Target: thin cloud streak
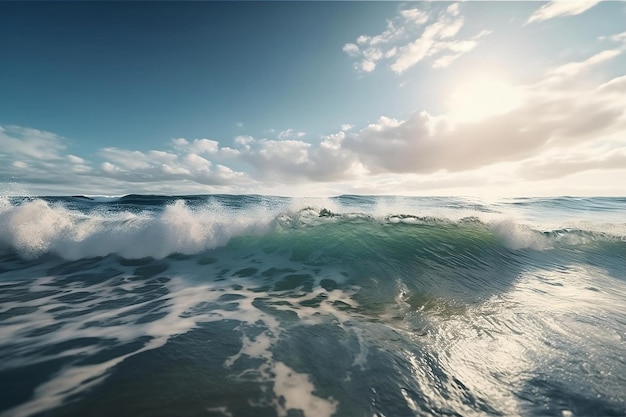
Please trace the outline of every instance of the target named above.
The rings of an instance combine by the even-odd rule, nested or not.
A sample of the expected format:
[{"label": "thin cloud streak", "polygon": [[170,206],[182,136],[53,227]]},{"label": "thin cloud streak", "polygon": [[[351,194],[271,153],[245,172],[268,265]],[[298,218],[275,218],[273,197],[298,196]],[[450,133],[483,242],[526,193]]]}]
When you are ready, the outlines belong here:
[{"label": "thin cloud streak", "polygon": [[556,1],[552,1],[549,3],[542,6],[533,13],[526,22],[526,24],[543,21],[558,17],[578,15],[583,13],[590,9],[600,2],[600,0],[569,0],[567,1],[560,0]]}]

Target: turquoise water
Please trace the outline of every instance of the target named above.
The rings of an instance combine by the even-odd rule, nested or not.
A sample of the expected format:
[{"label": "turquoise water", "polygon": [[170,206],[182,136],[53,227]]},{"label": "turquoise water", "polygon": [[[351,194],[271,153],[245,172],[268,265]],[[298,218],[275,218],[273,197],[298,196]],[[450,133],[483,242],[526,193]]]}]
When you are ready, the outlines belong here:
[{"label": "turquoise water", "polygon": [[474,199],[350,196],[298,199],[261,196],[130,196],[118,197],[0,197],[0,417],[9,416],[419,416],[426,415],[595,416],[626,415],[626,198],[511,199],[487,202]]}]

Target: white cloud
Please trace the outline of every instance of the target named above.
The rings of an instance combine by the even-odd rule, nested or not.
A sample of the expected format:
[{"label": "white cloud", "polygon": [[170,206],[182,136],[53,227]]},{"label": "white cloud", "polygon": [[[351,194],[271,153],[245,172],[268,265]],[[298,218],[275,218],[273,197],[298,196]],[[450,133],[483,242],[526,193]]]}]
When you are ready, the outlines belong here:
[{"label": "white cloud", "polygon": [[120,169],[113,164],[109,162],[105,162],[101,164],[101,166],[102,170],[107,173],[114,173],[120,171]]},{"label": "white cloud", "polygon": [[278,138],[282,140],[295,139],[303,137],[306,133],[289,128],[280,132],[279,131]]},{"label": "white cloud", "polygon": [[616,34],[611,36],[609,39],[615,42],[621,42],[626,43],[626,32],[621,32],[623,33]]},{"label": "white cloud", "polygon": [[454,54],[450,55],[444,55],[440,57],[433,63],[432,68],[444,68],[448,66],[455,60],[461,56],[463,54]]},{"label": "white cloud", "polygon": [[241,153],[241,151],[239,150],[228,147],[222,147],[224,148],[220,148],[219,154],[222,158],[227,159],[233,159],[238,157]]},{"label": "white cloud", "polygon": [[216,141],[208,139],[195,139],[192,145],[192,149],[199,153],[212,154],[217,152],[219,143]]},{"label": "white cloud", "polygon": [[556,17],[578,15],[590,9],[600,2],[600,0],[566,0],[568,1],[558,0],[545,4],[535,11],[529,18],[526,24],[551,19]]},{"label": "white cloud", "polygon": [[460,12],[459,9],[459,3],[454,3],[450,5],[449,5],[446,11],[449,14],[452,16],[458,16]]},{"label": "white cloud", "polygon": [[463,18],[451,18],[459,13],[457,8],[450,9],[451,5],[447,10],[449,15],[444,14],[439,21],[433,23],[426,28],[420,38],[401,48],[395,61],[391,66],[392,70],[397,73],[402,73],[428,56],[434,56],[445,50],[456,52],[456,54],[446,56],[443,60],[440,58],[436,59],[433,68],[440,68],[448,65],[455,59],[477,46],[475,41],[443,41],[441,40],[453,38],[460,30],[463,25]]},{"label": "white cloud", "polygon": [[341,144],[346,137],[346,132],[352,128],[352,125],[347,125],[351,127],[348,129],[343,129],[341,131],[324,137],[320,145],[321,148],[329,150],[337,151],[341,149]]},{"label": "white cloud", "polygon": [[[213,163],[208,159],[189,150],[196,148],[215,157],[225,158],[238,156],[241,151],[229,148],[221,148],[216,153],[211,141],[200,140],[189,142],[181,138],[172,141],[175,152],[161,150],[137,151],[109,147],[100,150],[99,154],[103,161],[91,161],[71,153],[63,155],[61,151],[66,150],[66,140],[49,132],[44,132],[29,128],[0,126],[3,144],[8,144],[0,155],[0,175],[4,180],[4,190],[15,188],[5,181],[16,181],[27,186],[19,186],[20,194],[35,192],[41,194],[58,193],[65,194],[88,193],[116,193],[153,191],[182,192],[181,181],[186,181],[186,187],[201,192],[200,186],[204,186],[205,192],[213,192],[235,184],[241,184],[246,182],[245,174]],[[48,153],[42,152],[45,145]],[[139,188],[134,188],[133,184],[139,184]]]},{"label": "white cloud", "polygon": [[23,184],[18,188],[22,194],[27,190],[26,186],[39,185],[55,185],[70,187],[81,181],[76,178],[89,173],[92,169],[87,161],[75,155],[64,153],[68,146],[68,140],[51,132],[19,126],[0,126],[0,178],[2,178],[3,192],[16,187],[10,184],[16,183]]},{"label": "white cloud", "polygon": [[488,30],[484,29],[486,30],[483,30],[473,37],[472,39],[479,39],[492,33],[492,31]]},{"label": "white cloud", "polygon": [[371,72],[375,70],[376,66],[375,62],[374,62],[367,60],[363,60],[360,64],[359,68],[364,72]]},{"label": "white cloud", "polygon": [[266,179],[272,179],[282,181],[290,181],[303,177],[308,169],[307,166],[311,164],[309,157],[309,148],[312,146],[308,143],[297,140],[271,140],[263,139],[261,140],[254,140],[251,145],[241,156],[243,160],[255,168],[258,175]]},{"label": "white cloud", "polygon": [[437,54],[440,52],[452,52],[451,54],[445,55],[441,55],[433,62],[432,67],[435,68],[441,68],[449,66],[454,61],[465,53],[470,51],[476,47],[477,43],[476,41],[468,40],[466,41],[438,42],[428,54]]},{"label": "white cloud", "polygon": [[71,162],[75,164],[84,164],[85,162],[85,160],[84,159],[74,155],[69,154],[68,156],[67,154],[67,159]]},{"label": "white cloud", "polygon": [[592,56],[586,60],[581,62],[576,62],[565,64],[556,68],[551,71],[551,75],[562,76],[571,76],[576,75],[585,70],[595,65],[611,59],[621,54],[622,50],[604,50]]},{"label": "white cloud", "polygon": [[260,150],[257,154],[269,161],[276,162],[280,161],[289,163],[300,164],[308,162],[308,149],[311,145],[305,142],[293,140],[282,140],[278,141],[268,140],[262,140],[260,143]]},{"label": "white cloud", "polygon": [[[238,162],[244,162],[250,165],[254,170],[253,177],[261,179],[266,183],[293,183],[305,181],[333,181],[347,178],[354,175],[358,162],[353,154],[342,149],[341,145],[346,136],[345,130],[322,138],[322,142],[318,146],[299,140],[292,139],[282,140],[255,139],[251,138],[247,142],[247,147],[241,151],[237,158]],[[346,129],[351,126],[343,125]]]},{"label": "white cloud", "polygon": [[427,22],[429,16],[427,12],[414,8],[412,9],[407,9],[400,12],[401,16],[405,18],[406,20],[411,22],[417,25],[421,25]]},{"label": "white cloud", "polygon": [[92,167],[87,165],[80,164],[72,166],[72,170],[73,172],[79,174],[87,174],[93,171]]},{"label": "white cloud", "polygon": [[353,66],[360,72],[372,72],[378,67],[380,62],[386,61],[390,69],[399,74],[404,72],[418,63],[426,59],[432,60],[432,68],[442,68],[448,66],[459,57],[475,48],[478,44],[477,40],[491,32],[484,30],[468,39],[455,39],[463,27],[464,19],[460,15],[459,3],[453,3],[441,11],[434,21],[423,29],[421,35],[417,30],[427,23],[431,16],[425,11],[415,8],[401,10],[396,18],[387,22],[387,29],[378,35],[370,36],[362,35],[357,38],[356,43],[347,43],[343,49],[349,56],[359,60]]},{"label": "white cloud", "polygon": [[432,47],[434,43],[430,38],[419,38],[418,39],[407,45],[400,48],[398,56],[395,62],[391,66],[392,70],[397,73],[402,73],[419,62],[426,57],[429,51]]},{"label": "white cloud", "polygon": [[199,139],[195,139],[191,142],[190,142],[184,138],[177,138],[172,140],[172,142],[176,148],[184,151],[203,154],[213,154],[217,153],[219,148],[219,144],[217,141],[204,138]]},{"label": "white cloud", "polygon": [[200,171],[208,171],[212,164],[210,161],[194,153],[191,153],[184,156],[183,159],[185,166],[189,166],[193,169]]},{"label": "white cloud", "polygon": [[394,47],[389,50],[385,53],[384,57],[388,59],[391,58],[396,55],[397,51],[397,47],[394,46]]},{"label": "white cloud", "polygon": [[[622,32],[620,33],[615,34],[608,36],[602,36],[598,37],[599,42],[600,41],[607,41],[613,42],[618,44],[618,51],[622,51],[626,50],[626,32]],[[625,12],[626,14],[626,10],[625,8]]]},{"label": "white cloud", "polygon": [[366,60],[370,61],[375,62],[379,60],[383,57],[383,54],[381,50],[377,48],[371,47],[363,51],[363,56],[364,56]]},{"label": "white cloud", "polygon": [[[180,140],[176,140],[175,144],[185,153],[174,153],[157,150],[152,150],[147,152],[135,151],[113,148],[105,148],[100,151],[101,156],[108,160],[101,165],[103,174],[115,179],[124,181],[148,183],[187,180],[206,185],[225,185],[232,181],[241,179],[246,176],[242,173],[214,168],[213,162],[189,150],[195,148],[206,153],[207,140],[199,140],[191,143],[187,142],[187,146]],[[212,155],[217,154],[219,150],[214,150],[210,145]]]},{"label": "white cloud", "polygon": [[67,148],[66,139],[53,133],[40,130],[15,126],[0,126],[0,147],[5,153],[18,154],[22,155],[28,158],[32,158],[40,160],[55,160],[63,157],[59,154]]},{"label": "white cloud", "polygon": [[189,142],[184,138],[173,138],[171,141],[175,146],[183,148],[189,145]]},{"label": "white cloud", "polygon": [[103,148],[100,153],[103,157],[109,161],[112,161],[115,165],[120,166],[128,170],[138,170],[136,171],[150,169],[152,165],[152,162],[149,156],[139,151],[129,151],[116,148],[111,147],[107,148]]},{"label": "white cloud", "polygon": [[250,136],[236,136],[234,140],[236,144],[237,144],[244,147],[244,148],[248,147],[251,142],[255,139]]},{"label": "white cloud", "polygon": [[351,43],[348,43],[344,45],[343,50],[345,52],[350,56],[355,57],[359,55],[360,51],[359,47],[355,44]]},{"label": "white cloud", "polygon": [[368,42],[370,46],[381,46],[394,40],[400,37],[404,34],[405,30],[402,26],[396,28],[393,21],[387,19],[387,29],[381,33],[377,35],[370,37],[369,38]]}]

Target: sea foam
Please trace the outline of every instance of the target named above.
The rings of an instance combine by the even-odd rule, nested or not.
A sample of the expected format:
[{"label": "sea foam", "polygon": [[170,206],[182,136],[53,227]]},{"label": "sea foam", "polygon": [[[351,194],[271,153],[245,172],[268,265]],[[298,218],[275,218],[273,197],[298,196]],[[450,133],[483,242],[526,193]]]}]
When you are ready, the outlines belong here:
[{"label": "sea foam", "polygon": [[155,257],[161,258],[173,253],[191,254],[225,245],[233,236],[263,234],[275,218],[262,207],[246,211],[245,216],[235,215],[217,204],[208,204],[200,208],[189,208],[182,199],[167,206],[160,212],[111,212],[94,210],[88,213],[69,209],[60,204],[54,204],[38,199],[14,205],[4,199],[0,205],[0,244],[15,249],[23,258],[32,259],[47,253],[53,253],[67,259],[73,260],[87,257],[104,256],[113,253],[129,258]]}]

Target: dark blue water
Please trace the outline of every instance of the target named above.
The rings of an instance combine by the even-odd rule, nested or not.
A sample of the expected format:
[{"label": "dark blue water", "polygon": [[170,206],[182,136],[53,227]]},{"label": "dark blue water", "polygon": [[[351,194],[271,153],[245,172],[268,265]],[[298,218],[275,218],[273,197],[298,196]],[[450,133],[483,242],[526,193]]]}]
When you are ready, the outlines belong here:
[{"label": "dark blue water", "polygon": [[448,415],[599,416],[626,415],[626,198],[593,198],[512,199],[488,202],[474,199],[355,196],[301,199],[260,196],[156,196],[132,195],[121,197],[0,197],[0,416],[395,416]]}]

